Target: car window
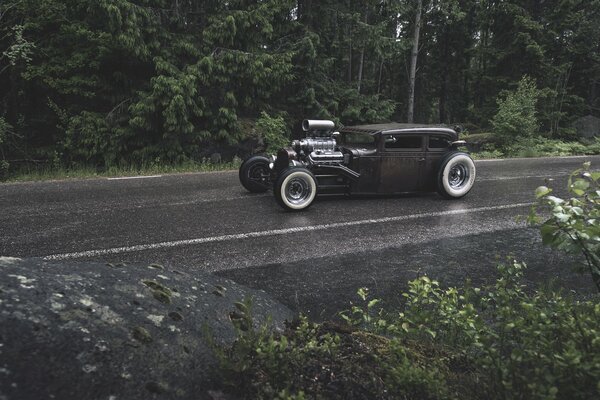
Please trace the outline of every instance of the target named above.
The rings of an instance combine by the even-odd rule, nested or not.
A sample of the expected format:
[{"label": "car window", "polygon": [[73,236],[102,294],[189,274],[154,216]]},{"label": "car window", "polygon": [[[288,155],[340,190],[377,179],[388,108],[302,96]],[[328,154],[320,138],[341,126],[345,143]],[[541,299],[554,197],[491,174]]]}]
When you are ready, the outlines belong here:
[{"label": "car window", "polygon": [[428,147],[431,149],[441,149],[448,148],[450,145],[451,141],[449,140],[447,136],[441,135],[431,135],[429,138],[429,142]]},{"label": "car window", "polygon": [[369,134],[349,132],[343,134],[343,143],[347,145],[374,145],[375,141],[375,137]]},{"label": "car window", "polygon": [[385,149],[422,149],[422,136],[416,136],[394,135],[385,135]]}]

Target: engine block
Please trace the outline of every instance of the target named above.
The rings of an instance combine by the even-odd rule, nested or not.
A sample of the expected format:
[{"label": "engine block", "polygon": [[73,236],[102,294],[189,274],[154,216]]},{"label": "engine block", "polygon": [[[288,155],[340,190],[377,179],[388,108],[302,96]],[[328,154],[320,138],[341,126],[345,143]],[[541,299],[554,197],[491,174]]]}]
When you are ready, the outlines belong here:
[{"label": "engine block", "polygon": [[292,146],[296,152],[300,153],[309,154],[315,151],[328,152],[332,152],[336,150],[336,142],[334,138],[309,138],[311,137],[299,140],[292,141]]}]

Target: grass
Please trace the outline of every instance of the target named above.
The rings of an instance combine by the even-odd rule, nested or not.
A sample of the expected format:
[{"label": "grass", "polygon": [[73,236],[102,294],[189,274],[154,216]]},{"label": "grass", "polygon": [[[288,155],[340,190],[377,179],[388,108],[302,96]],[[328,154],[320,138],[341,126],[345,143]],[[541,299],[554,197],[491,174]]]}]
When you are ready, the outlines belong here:
[{"label": "grass", "polygon": [[485,133],[480,134],[466,135],[460,138],[465,140],[470,144],[476,146],[471,150],[472,158],[477,159],[516,158],[549,157],[593,155],[600,154],[600,138],[586,142],[576,141],[566,141],[541,137],[529,138],[530,139],[523,138],[503,147],[498,145],[494,140],[493,134]]},{"label": "grass", "polygon": [[40,167],[22,167],[9,172],[5,182],[12,182],[43,181],[52,180],[83,179],[103,178],[129,176],[143,176],[178,173],[205,172],[234,170],[238,169],[241,163],[240,159],[235,159],[234,161],[221,163],[199,162],[190,161],[185,163],[173,165],[168,164],[164,165],[154,164],[140,167],[134,166],[111,167],[105,170],[99,170],[93,167],[79,166],[71,168],[42,166]]},{"label": "grass", "polygon": [[[111,167],[105,170],[100,170],[94,167],[78,166],[70,168],[63,167],[41,166],[31,166],[16,168],[8,173],[4,179],[0,168],[0,181],[15,182],[79,179],[86,179],[131,176],[142,176],[179,173],[225,171],[238,169],[242,161],[236,158],[233,162],[217,163],[189,161],[178,164],[151,164],[143,166],[127,166]],[[471,152],[472,157],[477,160],[482,159],[513,158],[546,157],[585,155],[595,155],[600,154],[600,137],[588,143],[573,141],[568,142],[555,139],[539,138],[517,141],[509,147],[500,149],[493,143],[493,133],[461,134],[461,138],[472,144],[477,144],[480,150]]]}]

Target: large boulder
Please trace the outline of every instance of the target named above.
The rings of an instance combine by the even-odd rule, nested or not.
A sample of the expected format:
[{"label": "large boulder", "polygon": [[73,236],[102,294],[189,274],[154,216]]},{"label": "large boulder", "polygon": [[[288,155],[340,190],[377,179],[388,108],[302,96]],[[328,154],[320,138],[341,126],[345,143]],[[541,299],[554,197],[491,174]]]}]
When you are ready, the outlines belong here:
[{"label": "large boulder", "polygon": [[586,138],[590,138],[600,136],[600,118],[590,115],[579,118],[573,124],[573,126],[576,130],[577,134],[581,137]]},{"label": "large boulder", "polygon": [[142,399],[165,398],[200,399],[213,397],[213,373],[216,360],[206,337],[214,337],[220,343],[232,342],[236,335],[230,317],[236,317],[234,303],[245,298],[253,298],[253,317],[256,324],[264,323],[271,316],[274,329],[281,329],[283,321],[293,316],[289,309],[272,300],[263,292],[241,287],[228,280],[203,273],[177,270],[160,266],[118,265],[91,263],[54,264],[36,260],[25,260],[0,257],[0,399]]}]

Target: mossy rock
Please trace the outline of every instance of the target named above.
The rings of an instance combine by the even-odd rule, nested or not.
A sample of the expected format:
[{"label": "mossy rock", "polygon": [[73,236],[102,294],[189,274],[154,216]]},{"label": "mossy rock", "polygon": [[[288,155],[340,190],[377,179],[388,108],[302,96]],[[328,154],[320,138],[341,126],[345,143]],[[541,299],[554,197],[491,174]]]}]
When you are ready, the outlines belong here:
[{"label": "mossy rock", "polygon": [[[200,272],[184,273],[165,268],[150,268],[146,265],[129,265],[125,268],[108,267],[103,263],[88,263],[52,264],[37,260],[0,258],[0,399],[31,399],[46,398],[69,399],[119,399],[190,398],[211,398],[207,391],[215,386],[211,372],[216,370],[216,360],[206,335],[210,331],[217,343],[231,343],[237,335],[228,314],[236,309],[235,302],[250,297],[254,299],[253,313],[255,325],[264,322],[271,316],[275,329],[282,329],[284,319],[293,317],[289,309],[272,300],[264,293],[240,286],[226,279]],[[227,296],[214,296],[213,288],[227,289]]]}]

